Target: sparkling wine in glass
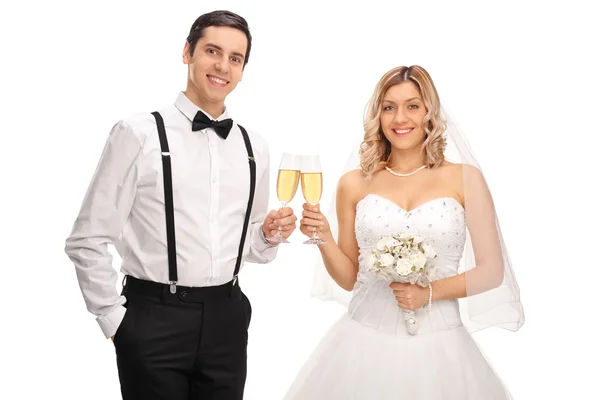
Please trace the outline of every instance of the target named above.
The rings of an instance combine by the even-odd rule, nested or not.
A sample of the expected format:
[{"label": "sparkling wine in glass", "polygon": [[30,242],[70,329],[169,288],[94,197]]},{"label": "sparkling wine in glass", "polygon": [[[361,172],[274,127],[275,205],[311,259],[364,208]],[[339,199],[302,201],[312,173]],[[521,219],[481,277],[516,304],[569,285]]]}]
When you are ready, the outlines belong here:
[{"label": "sparkling wine in glass", "polygon": [[[283,208],[295,197],[299,183],[301,164],[301,160],[296,154],[284,153],[281,160],[276,185],[277,196],[281,204],[281,208]],[[276,235],[267,239],[273,242],[282,243],[290,243],[282,236],[280,227],[279,227]]]},{"label": "sparkling wine in glass", "polygon": [[[323,186],[322,177],[322,172],[320,163],[320,159],[318,155],[307,155],[302,158],[301,177],[302,192],[306,202],[312,205],[318,205],[321,199]],[[316,228],[313,228],[313,237],[302,243],[306,244],[314,244],[318,245],[326,242],[319,238],[316,231]]]}]

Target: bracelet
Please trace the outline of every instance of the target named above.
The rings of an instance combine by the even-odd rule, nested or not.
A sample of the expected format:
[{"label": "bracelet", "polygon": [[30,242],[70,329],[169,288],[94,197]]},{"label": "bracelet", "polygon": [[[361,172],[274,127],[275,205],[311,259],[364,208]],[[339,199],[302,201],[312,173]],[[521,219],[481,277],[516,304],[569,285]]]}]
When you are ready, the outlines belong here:
[{"label": "bracelet", "polygon": [[433,294],[432,286],[433,285],[429,284],[429,298],[428,302],[427,311],[431,311],[432,301],[432,292]]}]

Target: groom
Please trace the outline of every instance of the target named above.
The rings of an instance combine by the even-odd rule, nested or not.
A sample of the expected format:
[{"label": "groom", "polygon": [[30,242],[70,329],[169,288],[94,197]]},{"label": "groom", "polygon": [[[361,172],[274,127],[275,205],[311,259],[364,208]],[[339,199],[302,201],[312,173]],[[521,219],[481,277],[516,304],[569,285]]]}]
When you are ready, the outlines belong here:
[{"label": "groom", "polygon": [[[80,287],[88,310],[95,315],[104,335],[114,340],[122,395],[125,400],[169,399],[242,400],[246,376],[247,331],[251,315],[251,305],[241,289],[237,276],[243,262],[268,263],[276,257],[277,247],[265,239],[273,236],[279,226],[286,238],[294,231],[297,220],[290,208],[267,213],[269,193],[269,155],[266,141],[256,133],[248,131],[231,120],[224,105],[227,96],[240,81],[250,55],[251,37],[246,19],[227,11],[217,11],[199,16],[192,26],[183,51],[183,62],[188,65],[187,89],[178,95],[174,103],[158,112],[136,115],[117,123],[112,129],[65,248],[75,267]],[[116,289],[117,274],[112,266],[107,244],[114,244],[123,259],[124,287],[120,296]]]}]

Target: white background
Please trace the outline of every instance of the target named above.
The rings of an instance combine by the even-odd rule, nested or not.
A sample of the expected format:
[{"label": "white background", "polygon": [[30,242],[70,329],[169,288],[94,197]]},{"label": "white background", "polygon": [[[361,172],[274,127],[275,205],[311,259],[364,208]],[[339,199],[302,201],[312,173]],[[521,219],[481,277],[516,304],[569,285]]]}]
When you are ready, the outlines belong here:
[{"label": "white background", "polygon": [[[120,399],[114,349],[85,308],[72,265],[62,250],[111,126],[118,120],[140,111],[150,112],[172,102],[185,85],[186,68],[181,62],[181,51],[190,26],[198,15],[216,9],[231,9],[248,19],[255,42],[243,80],[227,102],[230,112],[242,124],[259,132],[271,142],[272,208],[277,206],[274,183],[282,151],[311,152],[321,154],[325,183],[324,205],[328,203],[351,145],[362,135],[362,110],[381,74],[398,65],[421,64],[431,73],[440,93],[464,129],[490,183],[522,293],[527,323],[517,334],[493,329],[474,336],[516,399],[574,398],[598,399],[598,243],[598,198],[593,196],[598,184],[598,40],[600,33],[592,8],[582,1],[555,2],[505,1],[493,6],[487,2],[368,1],[351,7],[348,2],[313,2],[207,1],[137,2],[126,0],[95,2],[5,2],[0,6],[2,145],[1,169],[2,286],[1,370],[0,399]],[[343,309],[309,297],[315,248],[301,245],[302,234],[292,235],[293,244],[281,247],[277,261],[265,266],[247,264],[240,279],[253,304],[246,399],[252,400],[280,400],[306,357]],[[299,214],[302,200],[299,195],[292,204]]]}]

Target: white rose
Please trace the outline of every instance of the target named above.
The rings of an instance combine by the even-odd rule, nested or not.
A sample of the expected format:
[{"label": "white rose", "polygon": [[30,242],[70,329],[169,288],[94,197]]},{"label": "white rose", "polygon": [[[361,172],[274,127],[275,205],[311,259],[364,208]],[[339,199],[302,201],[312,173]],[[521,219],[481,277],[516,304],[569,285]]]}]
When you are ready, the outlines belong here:
[{"label": "white rose", "polygon": [[393,238],[389,238],[385,243],[385,246],[389,249],[391,249],[395,247],[400,245],[401,243],[397,240]]},{"label": "white rose", "polygon": [[379,260],[382,266],[387,267],[389,267],[393,265],[395,261],[395,258],[390,254],[383,254],[382,256],[381,254],[380,260]]},{"label": "white rose", "polygon": [[432,247],[428,244],[427,243],[423,243],[422,246],[423,249],[427,258],[435,258],[436,254],[436,253]]},{"label": "white rose", "polygon": [[386,247],[386,244],[391,240],[395,240],[391,237],[384,237],[380,239],[377,244],[376,247],[378,251],[384,251]]},{"label": "white rose", "polygon": [[403,233],[398,236],[398,240],[403,241],[405,241],[411,238],[411,235],[407,233]]},{"label": "white rose", "polygon": [[427,262],[427,258],[424,254],[419,252],[420,253],[413,254],[410,258],[410,260],[417,269],[423,268]]},{"label": "white rose", "polygon": [[413,242],[416,243],[420,243],[424,241],[424,238],[419,236],[414,236],[413,238]]},{"label": "white rose", "polygon": [[411,273],[413,264],[410,260],[406,259],[399,259],[397,263],[396,264],[395,269],[397,273],[403,276],[405,276]]}]

